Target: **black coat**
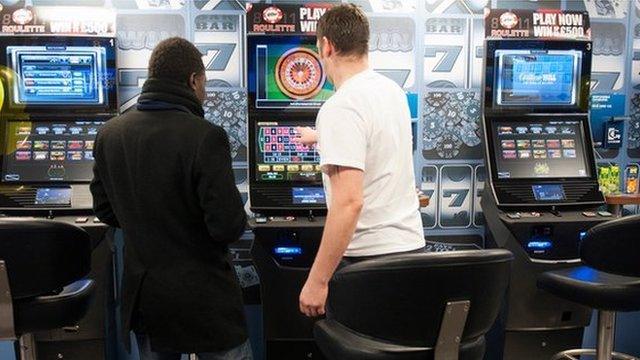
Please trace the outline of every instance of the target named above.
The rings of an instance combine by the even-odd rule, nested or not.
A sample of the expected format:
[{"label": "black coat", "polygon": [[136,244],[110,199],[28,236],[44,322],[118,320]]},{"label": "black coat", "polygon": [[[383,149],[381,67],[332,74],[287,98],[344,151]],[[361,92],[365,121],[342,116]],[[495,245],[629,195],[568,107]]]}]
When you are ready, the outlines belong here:
[{"label": "black coat", "polygon": [[138,310],[154,351],[183,352],[210,352],[232,348],[246,341],[247,336],[241,292],[228,251],[228,244],[237,240],[246,228],[246,216],[240,194],[236,188],[232,170],[228,137],[223,129],[204,120],[202,107],[192,91],[185,86],[150,78],[145,84],[136,108],[108,121],[97,134],[94,153],[95,159],[94,178],[91,184],[95,213],[103,222],[123,229],[125,245],[122,298],[123,306],[123,327],[127,348],[134,310]]}]

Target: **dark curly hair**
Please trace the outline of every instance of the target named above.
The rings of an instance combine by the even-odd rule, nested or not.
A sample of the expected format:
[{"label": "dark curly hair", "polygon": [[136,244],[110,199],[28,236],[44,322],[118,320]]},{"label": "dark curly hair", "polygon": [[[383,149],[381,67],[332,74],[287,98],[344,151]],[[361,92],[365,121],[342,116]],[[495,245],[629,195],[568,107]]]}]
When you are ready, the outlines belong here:
[{"label": "dark curly hair", "polygon": [[345,56],[362,56],[368,53],[368,45],[370,33],[369,24],[367,17],[358,7],[352,4],[345,4],[331,8],[322,16],[317,25],[316,35],[318,39],[325,37],[333,44],[340,55]]},{"label": "dark curly hair", "polygon": [[183,38],[177,37],[173,37],[162,41],[154,48],[150,58],[148,67],[149,77],[153,78],[166,79],[182,83],[187,83],[192,73],[200,74],[204,72],[205,68],[202,59],[202,55],[198,49],[190,42]]}]

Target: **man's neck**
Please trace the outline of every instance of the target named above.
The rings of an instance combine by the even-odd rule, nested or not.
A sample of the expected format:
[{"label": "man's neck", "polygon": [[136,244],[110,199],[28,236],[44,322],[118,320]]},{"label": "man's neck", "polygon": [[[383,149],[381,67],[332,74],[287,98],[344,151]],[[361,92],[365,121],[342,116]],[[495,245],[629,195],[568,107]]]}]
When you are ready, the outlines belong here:
[{"label": "man's neck", "polygon": [[339,69],[336,73],[332,80],[337,91],[345,82],[354,76],[364,71],[368,70],[369,66],[368,60],[366,57],[361,59],[354,60],[348,59],[344,59],[340,65],[339,63]]}]

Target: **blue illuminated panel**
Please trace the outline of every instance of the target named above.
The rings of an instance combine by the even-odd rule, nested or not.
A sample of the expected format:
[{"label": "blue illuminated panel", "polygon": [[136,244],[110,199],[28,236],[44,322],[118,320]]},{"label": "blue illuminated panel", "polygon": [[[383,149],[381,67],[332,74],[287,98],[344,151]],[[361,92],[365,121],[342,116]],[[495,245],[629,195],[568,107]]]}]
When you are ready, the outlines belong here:
[{"label": "blue illuminated panel", "polygon": [[527,245],[528,248],[534,250],[546,250],[551,248],[553,244],[549,241],[530,241]]},{"label": "blue illuminated panel", "polygon": [[323,188],[319,187],[298,187],[292,189],[292,194],[293,204],[326,204],[325,193]]},{"label": "blue illuminated panel", "polygon": [[35,203],[37,205],[67,205],[71,204],[71,198],[72,192],[71,188],[37,188]]},{"label": "blue illuminated panel", "polygon": [[278,247],[274,248],[274,253],[277,255],[301,255],[302,253],[302,248],[300,247]]},{"label": "blue illuminated panel", "polygon": [[532,188],[535,199],[539,201],[558,201],[565,200],[565,194],[562,185],[556,184],[547,184],[543,185],[533,185]]},{"label": "blue illuminated panel", "polygon": [[515,106],[522,105],[575,105],[578,100],[578,85],[581,57],[581,52],[572,50],[563,51],[497,50],[495,55],[499,60],[499,69],[497,73],[496,100],[497,105]]},{"label": "blue illuminated panel", "polygon": [[102,47],[82,46],[28,46],[8,46],[6,51],[16,75],[16,80],[13,85],[13,103],[17,105],[102,105],[107,101],[102,82],[106,77],[107,68],[106,61],[106,49]]}]

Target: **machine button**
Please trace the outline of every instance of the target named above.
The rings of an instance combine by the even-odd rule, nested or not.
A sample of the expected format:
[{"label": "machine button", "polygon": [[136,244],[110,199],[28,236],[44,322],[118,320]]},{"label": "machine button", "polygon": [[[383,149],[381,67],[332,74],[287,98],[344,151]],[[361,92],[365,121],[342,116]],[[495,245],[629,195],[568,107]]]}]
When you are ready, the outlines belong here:
[{"label": "machine button", "polygon": [[596,217],[596,213],[595,212],[585,211],[586,212],[582,212],[582,215],[586,217]]},{"label": "machine button", "polygon": [[312,165],[302,165],[301,167],[302,171],[307,172],[315,171],[314,170],[314,166]]},{"label": "machine button", "polygon": [[93,223],[100,223],[100,219],[96,217],[93,218]]},{"label": "machine button", "polygon": [[259,165],[258,167],[258,171],[261,172],[267,172],[271,171],[271,166],[267,165]]},{"label": "machine button", "polygon": [[598,211],[598,214],[603,217],[612,217],[612,213],[611,213],[607,211]]},{"label": "machine button", "polygon": [[75,223],[84,223],[88,222],[89,219],[86,217],[79,217],[75,219]]},{"label": "machine button", "polygon": [[287,168],[288,171],[291,172],[298,172],[300,170],[300,166],[298,165],[288,165]]},{"label": "machine button", "polygon": [[316,171],[321,172],[322,170],[321,171],[321,166],[320,165],[316,165],[315,167]]},{"label": "machine button", "polygon": [[509,217],[511,219],[520,219],[521,217],[520,213],[507,213],[507,217]]},{"label": "machine button", "polygon": [[285,171],[285,166],[283,165],[273,165],[273,171],[281,172]]}]

